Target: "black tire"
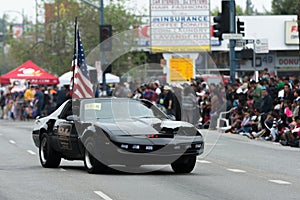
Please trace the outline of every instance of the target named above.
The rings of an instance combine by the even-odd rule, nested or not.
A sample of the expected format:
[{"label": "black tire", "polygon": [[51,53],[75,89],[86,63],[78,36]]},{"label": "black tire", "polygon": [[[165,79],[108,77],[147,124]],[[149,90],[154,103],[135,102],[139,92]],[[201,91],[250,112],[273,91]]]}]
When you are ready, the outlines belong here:
[{"label": "black tire", "polygon": [[48,136],[45,134],[43,134],[41,138],[41,140],[39,148],[39,157],[41,165],[46,168],[58,168],[60,164],[61,160],[61,158],[57,152],[53,150],[53,149],[50,144]]},{"label": "black tire", "polygon": [[171,166],[174,172],[177,173],[189,173],[194,169],[196,162],[196,156],[183,156],[185,157],[181,157],[177,160],[171,164]]},{"label": "black tire", "polygon": [[110,168],[109,167],[105,165],[96,159],[94,155],[95,149],[95,145],[93,140],[91,139],[87,139],[84,146],[85,146],[84,153],[84,165],[88,173],[95,174],[95,173],[99,173],[108,172],[106,171]]}]

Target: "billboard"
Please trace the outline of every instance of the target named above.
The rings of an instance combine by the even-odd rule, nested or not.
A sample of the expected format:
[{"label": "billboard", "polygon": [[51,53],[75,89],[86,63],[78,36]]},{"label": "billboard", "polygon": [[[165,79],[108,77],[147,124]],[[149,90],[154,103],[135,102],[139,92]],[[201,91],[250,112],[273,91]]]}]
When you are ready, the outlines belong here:
[{"label": "billboard", "polygon": [[286,21],[285,24],[285,43],[288,44],[299,44],[299,34],[298,25],[297,21]]},{"label": "billboard", "polygon": [[175,0],[171,1],[165,0],[151,0],[150,3],[150,46],[152,52],[189,52],[210,51],[210,38],[211,40],[210,31],[210,0]]}]

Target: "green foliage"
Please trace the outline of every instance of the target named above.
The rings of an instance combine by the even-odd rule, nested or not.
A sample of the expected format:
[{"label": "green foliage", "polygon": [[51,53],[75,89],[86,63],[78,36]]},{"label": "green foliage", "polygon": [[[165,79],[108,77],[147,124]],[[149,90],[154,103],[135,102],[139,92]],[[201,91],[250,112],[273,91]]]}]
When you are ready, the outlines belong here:
[{"label": "green foliage", "polygon": [[[240,5],[236,5],[236,15],[238,16],[245,15],[245,11],[243,11],[242,7]],[[222,10],[218,7],[216,7],[211,11],[211,15],[213,16],[217,16],[219,12],[222,12],[219,10]]]},{"label": "green foliage", "polygon": [[211,11],[211,15],[213,16],[217,16],[219,12],[220,13],[221,12],[219,8],[220,7],[216,7],[212,10]]},{"label": "green foliage", "polygon": [[236,6],[236,15],[239,16],[247,14],[243,11],[243,10],[241,6],[237,5]]},{"label": "green foliage", "polygon": [[298,7],[296,5],[299,0],[273,0],[272,3],[272,14],[277,15],[294,15],[298,14]]},{"label": "green foliage", "polygon": [[[38,65],[52,73],[59,75],[71,69],[71,64],[74,45],[74,20],[77,15],[78,23],[86,55],[99,45],[99,34],[100,14],[99,10],[78,0],[54,0],[54,18],[50,20],[47,24],[44,22],[30,28],[22,39],[18,40],[11,40],[7,41],[11,46],[9,54],[7,57],[13,57],[15,61],[11,61],[11,65],[16,62],[20,64],[30,59]],[[128,0],[115,0],[106,5],[105,6],[105,24],[112,24],[114,34],[121,32],[141,23],[140,17],[135,16],[131,10],[127,9],[124,5],[130,1]],[[99,0],[89,0],[94,4],[99,6]],[[40,1],[41,6],[46,1]],[[7,65],[12,68],[17,66],[14,66]],[[39,35],[35,35],[36,31]]]}]

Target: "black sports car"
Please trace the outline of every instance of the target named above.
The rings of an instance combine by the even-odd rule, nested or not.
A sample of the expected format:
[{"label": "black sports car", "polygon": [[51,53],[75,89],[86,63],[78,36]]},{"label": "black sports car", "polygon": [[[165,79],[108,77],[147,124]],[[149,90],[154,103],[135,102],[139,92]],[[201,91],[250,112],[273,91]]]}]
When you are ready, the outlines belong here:
[{"label": "black sports car", "polygon": [[193,125],[186,122],[172,120],[156,106],[147,100],[137,100],[125,98],[93,98],[91,99],[78,99],[68,100],[49,116],[36,119],[34,128],[32,133],[34,142],[39,149],[39,156],[42,167],[57,168],[61,162],[61,158],[69,160],[83,160],[85,167],[89,173],[93,173],[105,171],[113,165],[125,165],[129,167],[138,167],[141,165],[170,164],[175,173],[188,173],[193,170],[196,162],[196,157],[204,152],[204,142],[201,133]]}]

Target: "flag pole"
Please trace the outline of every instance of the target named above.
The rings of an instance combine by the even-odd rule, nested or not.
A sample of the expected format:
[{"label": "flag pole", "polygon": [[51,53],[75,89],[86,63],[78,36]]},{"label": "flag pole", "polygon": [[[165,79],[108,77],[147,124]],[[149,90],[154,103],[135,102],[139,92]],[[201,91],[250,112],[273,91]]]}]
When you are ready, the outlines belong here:
[{"label": "flag pole", "polygon": [[77,52],[78,54],[77,45],[77,15],[75,18],[74,36],[74,51],[72,63],[72,89],[71,98],[73,98],[74,90],[74,86],[75,72],[75,68],[76,64],[75,63],[77,58],[78,60],[78,56]]}]

